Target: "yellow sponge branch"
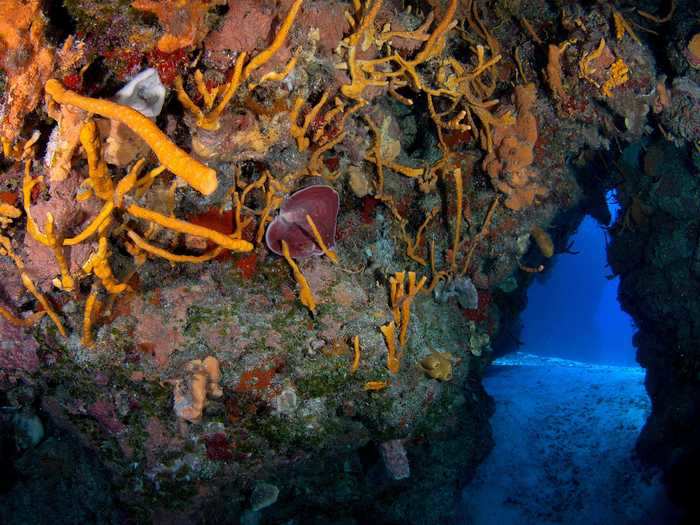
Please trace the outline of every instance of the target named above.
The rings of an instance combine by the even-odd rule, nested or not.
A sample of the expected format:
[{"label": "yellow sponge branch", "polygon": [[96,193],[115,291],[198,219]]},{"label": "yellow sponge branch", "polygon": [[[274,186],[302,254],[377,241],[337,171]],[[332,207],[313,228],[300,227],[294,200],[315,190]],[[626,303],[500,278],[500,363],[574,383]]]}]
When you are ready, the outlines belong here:
[{"label": "yellow sponge branch", "polygon": [[294,277],[300,288],[300,299],[303,305],[307,307],[315,315],[316,303],[314,297],[308,282],[299,268],[292,258],[290,254],[288,245],[285,240],[281,240],[283,255],[293,272]]},{"label": "yellow sponge branch", "polygon": [[295,0],[286,16],[270,46],[254,57],[246,66],[243,72],[243,78],[246,79],[257,69],[263,65],[281,48],[302,5],[303,0]]},{"label": "yellow sponge branch", "polygon": [[96,233],[101,225],[110,217],[114,207],[114,203],[110,200],[104,203],[102,210],[98,214],[81,233],[73,237],[64,239],[63,241],[63,245],[68,246],[76,245],[86,240]]},{"label": "yellow sponge branch", "polygon": [[20,327],[28,327],[32,326],[35,322],[47,313],[44,311],[37,312],[33,314],[26,318],[19,318],[15,316],[8,310],[1,306],[0,307],[0,316],[7,320],[11,324]]},{"label": "yellow sponge branch", "polygon": [[24,286],[37,300],[42,306],[57,328],[60,334],[65,337],[67,334],[60,319],[55,311],[44,295],[39,292],[30,277],[25,272],[21,272],[21,279]]},{"label": "yellow sponge branch", "polygon": [[26,227],[29,234],[37,241],[49,247],[50,243],[46,235],[40,231],[30,212],[32,190],[36,185],[42,181],[41,176],[35,179],[31,177],[31,161],[27,161],[25,164],[25,171],[23,181],[23,205],[27,221]]},{"label": "yellow sponge branch", "polygon": [[174,254],[166,250],[151,244],[146,241],[133,231],[128,230],[127,234],[137,247],[151,254],[165,259],[175,263],[202,263],[210,260],[218,256],[223,252],[223,248],[219,246],[208,252],[199,256]]},{"label": "yellow sponge branch", "polygon": [[105,200],[111,198],[113,190],[113,185],[108,170],[106,162],[102,159],[101,148],[101,143],[94,120],[90,119],[82,127],[80,133],[80,140],[85,151],[88,163],[89,176],[92,188],[94,192],[100,199]]},{"label": "yellow sponge branch", "polygon": [[338,260],[337,254],[332,250],[328,248],[323,239],[315,223],[310,215],[306,213],[306,220],[312,232],[315,241],[324,254],[335,264],[337,264]]},{"label": "yellow sponge branch", "polygon": [[209,195],[217,189],[218,183],[215,171],[189,156],[186,152],[177,146],[149,119],[134,109],[114,102],[83,96],[65,88],[57,79],[50,79],[46,82],[45,90],[55,101],[61,104],[68,104],[84,110],[122,123],[143,139],[153,151],[164,166],[176,175],[180,177],[195,189],[205,195]]},{"label": "yellow sponge branch", "polygon": [[380,330],[384,337],[387,348],[387,367],[392,374],[398,373],[400,366],[400,360],[401,354],[397,352],[395,337],[395,325],[394,320],[384,325],[380,326]]},{"label": "yellow sponge branch", "polygon": [[156,223],[160,226],[183,233],[185,233],[205,238],[227,249],[238,252],[250,252],[253,248],[252,243],[241,239],[235,239],[214,230],[161,214],[151,210],[133,204],[125,208],[127,212],[134,217]]}]

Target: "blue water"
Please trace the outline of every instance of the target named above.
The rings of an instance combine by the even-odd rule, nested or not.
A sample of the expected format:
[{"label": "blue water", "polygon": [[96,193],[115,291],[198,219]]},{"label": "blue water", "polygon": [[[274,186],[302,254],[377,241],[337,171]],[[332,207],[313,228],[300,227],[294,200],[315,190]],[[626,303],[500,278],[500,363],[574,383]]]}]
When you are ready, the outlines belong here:
[{"label": "blue water", "polygon": [[[586,216],[573,238],[574,244],[572,249],[581,253],[556,255],[547,263],[551,268],[537,278],[528,291],[528,304],[521,317],[523,328],[521,338],[524,343],[520,350],[527,353],[549,357],[556,357],[584,362],[628,366],[636,366],[635,353],[631,340],[635,330],[632,319],[621,309],[617,300],[618,278],[609,279],[610,271],[606,262],[605,232],[594,219]],[[618,210],[610,197],[609,203],[613,217]]]},{"label": "blue water", "polygon": [[677,513],[665,496],[659,473],[641,468],[634,456],[634,442],[650,411],[650,402],[644,390],[644,372],[641,368],[582,363],[558,358],[540,357],[519,352],[497,359],[485,374],[484,386],[495,401],[495,412],[491,420],[495,447],[479,467],[475,478],[464,490],[462,503],[458,508],[461,525],[669,525],[679,523]]}]

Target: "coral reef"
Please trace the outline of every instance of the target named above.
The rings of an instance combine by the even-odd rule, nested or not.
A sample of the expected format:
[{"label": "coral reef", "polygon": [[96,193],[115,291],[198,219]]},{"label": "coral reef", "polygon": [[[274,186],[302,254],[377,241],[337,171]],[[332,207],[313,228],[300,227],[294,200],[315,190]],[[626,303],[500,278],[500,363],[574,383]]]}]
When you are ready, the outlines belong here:
[{"label": "coral reef", "polygon": [[209,30],[206,21],[207,13],[211,7],[224,2],[220,0],[166,0],[162,1],[144,0],[136,0],[131,4],[134,9],[151,13],[157,17],[165,33],[160,37],[157,43],[157,49],[165,53],[172,53],[184,48],[199,44],[204,38]]},{"label": "coral reef", "polygon": [[[99,511],[116,522],[170,522],[313,523],[360,523],[368,515],[377,524],[450,522],[459,491],[491,446],[488,419],[492,405],[479,382],[535,274],[548,270],[581,216],[613,186],[624,206],[623,220],[612,228],[611,263],[623,278],[621,301],[640,324],[640,359],[648,368],[655,409],[639,447],[652,450],[664,430],[693,419],[697,391],[695,357],[696,242],[698,141],[697,32],[685,2],[672,2],[670,14],[603,3],[455,0],[420,3],[393,0],[67,1],[0,0],[0,105],[0,401],[14,410],[41,410],[44,435],[8,460],[21,475],[0,499],[0,522],[14,524],[32,514],[18,493],[41,494],[41,480],[24,474],[57,453],[83,477],[70,494],[80,506],[54,502],[69,522],[86,522]],[[695,451],[692,440],[676,439],[677,456],[659,447],[656,462],[687,473]],[[677,26],[679,38],[661,52],[653,34]],[[619,152],[643,142],[643,161],[623,162]],[[672,140],[686,162],[676,162],[664,140]],[[688,401],[677,414],[670,409],[677,396]]]},{"label": "coral reef", "polygon": [[3,14],[3,20],[0,24],[0,67],[7,77],[3,102],[0,106],[0,137],[4,147],[15,142],[21,131],[25,116],[35,109],[41,98],[43,85],[51,75],[54,65],[54,50],[48,45],[44,34],[46,21],[41,10],[41,0],[34,0],[27,2],[19,0],[3,0],[0,4],[0,10]]},{"label": "coral reef", "polygon": [[533,204],[537,198],[545,196],[548,190],[545,185],[538,181],[539,176],[530,167],[534,159],[533,149],[538,137],[537,122],[532,112],[532,108],[535,102],[536,88],[534,84],[529,84],[525,86],[518,86],[515,90],[517,117],[514,123],[508,126],[497,126],[494,133],[494,149],[484,160],[484,168],[491,179],[493,185],[508,196],[504,203],[509,209],[518,210]]}]

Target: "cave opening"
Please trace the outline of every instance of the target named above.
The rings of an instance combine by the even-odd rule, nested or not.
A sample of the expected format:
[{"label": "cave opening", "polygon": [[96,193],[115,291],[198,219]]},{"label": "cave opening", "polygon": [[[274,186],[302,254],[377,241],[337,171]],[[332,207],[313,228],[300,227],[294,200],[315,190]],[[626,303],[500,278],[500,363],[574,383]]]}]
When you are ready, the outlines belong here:
[{"label": "cave opening", "polygon": [[637,328],[631,316],[623,310],[618,297],[619,279],[608,266],[609,226],[617,224],[622,212],[614,189],[606,191],[602,208],[578,219],[578,226],[557,243],[560,247],[528,286],[523,310],[507,329],[510,341],[496,348],[497,357],[485,375],[484,386],[495,402],[495,411],[491,420],[495,446],[486,461],[480,466],[474,481],[463,493],[463,521],[471,525],[547,523],[582,523],[668,524],[678,522],[678,513],[665,494],[660,473],[642,464],[635,454],[635,444],[652,408],[644,386],[645,372],[638,363],[633,338]]},{"label": "cave opening", "polygon": [[[608,241],[606,227],[590,215],[585,215],[567,248],[554,255],[546,271],[537,275],[528,290],[527,306],[520,316],[522,328],[520,335],[521,344],[520,351],[539,356],[565,359],[584,363],[625,366],[638,366],[632,341],[635,329],[632,318],[621,307],[617,298],[619,277],[613,275],[607,264],[606,246]],[[615,223],[620,209],[612,189],[606,197],[611,219],[610,224]]]}]

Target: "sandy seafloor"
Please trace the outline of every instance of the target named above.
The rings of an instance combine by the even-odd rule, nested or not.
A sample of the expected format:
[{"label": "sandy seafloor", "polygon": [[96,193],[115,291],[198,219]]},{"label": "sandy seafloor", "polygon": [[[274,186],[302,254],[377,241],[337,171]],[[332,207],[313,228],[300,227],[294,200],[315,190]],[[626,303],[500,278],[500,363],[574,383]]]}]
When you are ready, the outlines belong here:
[{"label": "sandy seafloor", "polygon": [[644,370],[640,368],[605,366],[518,353],[496,360],[484,381],[485,388],[495,400],[496,410],[492,420],[495,448],[479,468],[475,480],[464,490],[460,521],[464,525],[519,525],[580,524],[633,525],[674,524],[678,519],[666,498],[658,476],[642,469],[634,457],[634,443],[650,409],[650,403],[644,388]]}]

